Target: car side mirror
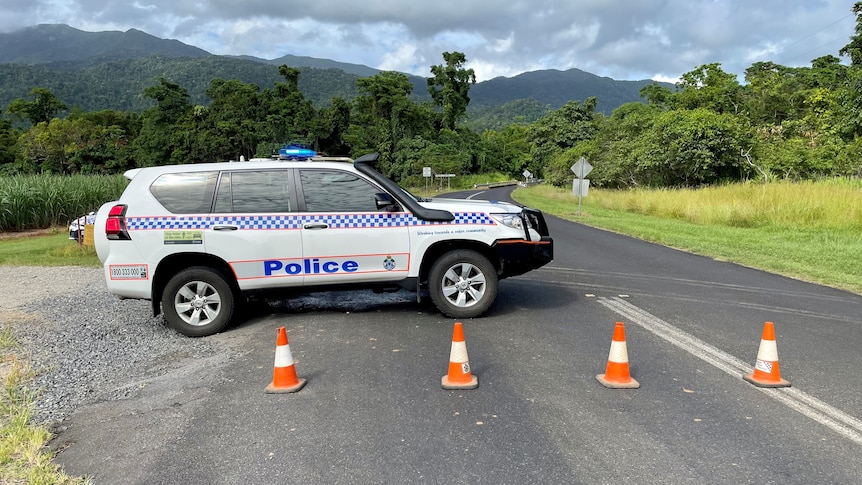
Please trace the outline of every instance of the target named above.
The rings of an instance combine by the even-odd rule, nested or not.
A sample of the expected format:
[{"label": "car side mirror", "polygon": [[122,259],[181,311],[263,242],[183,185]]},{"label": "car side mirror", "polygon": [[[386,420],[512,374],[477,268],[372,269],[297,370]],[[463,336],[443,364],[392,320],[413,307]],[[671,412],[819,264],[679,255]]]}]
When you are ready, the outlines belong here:
[{"label": "car side mirror", "polygon": [[397,207],[397,203],[390,194],[381,192],[375,194],[375,201],[377,209],[381,210],[389,208],[390,210],[394,207]]}]

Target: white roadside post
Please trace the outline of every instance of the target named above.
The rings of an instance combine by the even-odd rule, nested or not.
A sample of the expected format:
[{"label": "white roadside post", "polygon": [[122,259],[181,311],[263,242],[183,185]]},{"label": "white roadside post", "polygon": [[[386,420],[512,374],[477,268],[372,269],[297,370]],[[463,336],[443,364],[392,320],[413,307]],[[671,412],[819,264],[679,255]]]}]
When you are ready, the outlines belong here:
[{"label": "white roadside post", "polygon": [[591,172],[593,166],[583,157],[582,157],[570,167],[571,171],[576,175],[576,179],[573,182],[573,194],[578,194],[578,210],[577,214],[581,216],[581,207],[582,197],[587,197],[589,185],[589,180],[584,178]]},{"label": "white roadside post", "polygon": [[425,179],[425,193],[429,192],[428,191],[428,181],[429,179],[432,175],[431,171],[431,167],[423,167],[423,176]]}]

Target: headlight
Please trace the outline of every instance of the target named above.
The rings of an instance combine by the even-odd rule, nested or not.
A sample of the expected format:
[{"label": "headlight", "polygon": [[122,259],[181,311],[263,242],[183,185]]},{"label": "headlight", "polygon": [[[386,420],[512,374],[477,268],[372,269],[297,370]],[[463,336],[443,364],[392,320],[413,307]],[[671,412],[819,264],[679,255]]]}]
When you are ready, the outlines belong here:
[{"label": "headlight", "polygon": [[490,214],[493,219],[503,225],[514,229],[523,230],[523,222],[521,218],[518,214],[513,214],[508,213],[504,214]]}]

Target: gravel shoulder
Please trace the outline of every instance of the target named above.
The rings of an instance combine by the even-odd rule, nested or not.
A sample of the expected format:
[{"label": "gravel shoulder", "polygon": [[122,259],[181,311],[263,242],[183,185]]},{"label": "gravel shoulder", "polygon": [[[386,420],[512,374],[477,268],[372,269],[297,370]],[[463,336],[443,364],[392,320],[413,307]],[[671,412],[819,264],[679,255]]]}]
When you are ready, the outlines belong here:
[{"label": "gravel shoulder", "polygon": [[106,291],[102,269],[74,267],[1,267],[0,272],[0,319],[10,325],[36,375],[30,386],[39,392],[33,419],[38,424],[57,425],[81,406],[127,398],[136,392],[141,383],[177,369],[190,362],[218,354],[226,346],[212,339],[190,339],[165,326],[161,317],[153,317],[149,302],[132,300],[121,301]]}]

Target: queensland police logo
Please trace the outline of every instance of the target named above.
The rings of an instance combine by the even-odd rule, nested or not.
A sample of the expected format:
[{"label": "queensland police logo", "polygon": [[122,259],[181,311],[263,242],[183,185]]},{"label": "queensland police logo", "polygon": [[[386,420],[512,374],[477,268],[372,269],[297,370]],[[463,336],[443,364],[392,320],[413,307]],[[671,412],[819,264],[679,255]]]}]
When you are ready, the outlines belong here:
[{"label": "queensland police logo", "polygon": [[392,255],[388,255],[384,260],[383,265],[384,269],[388,270],[389,271],[393,270],[396,268],[396,264],[395,260],[390,256]]}]

